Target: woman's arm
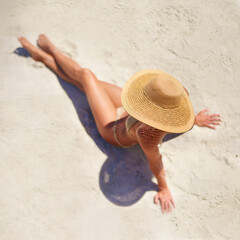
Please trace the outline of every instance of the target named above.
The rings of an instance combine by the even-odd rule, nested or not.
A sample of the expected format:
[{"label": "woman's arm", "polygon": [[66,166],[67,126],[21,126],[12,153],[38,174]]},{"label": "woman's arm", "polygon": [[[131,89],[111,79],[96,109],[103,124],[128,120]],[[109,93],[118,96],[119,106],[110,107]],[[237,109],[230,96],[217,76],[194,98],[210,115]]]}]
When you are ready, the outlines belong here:
[{"label": "woman's arm", "polygon": [[143,150],[149,162],[149,165],[152,172],[156,178],[158,182],[159,191],[154,198],[155,205],[156,204],[161,204],[161,208],[163,213],[172,211],[171,210],[171,206],[172,204],[175,208],[174,202],[169,189],[167,185],[166,179],[165,172],[162,160],[162,156],[159,152],[158,146],[157,146],[161,138],[162,138],[160,133],[161,131],[150,127],[145,125],[144,127],[139,127],[137,131],[137,135],[139,143]]},{"label": "woman's arm", "polygon": [[166,180],[166,177],[164,168],[162,160],[162,156],[159,151],[158,147],[156,146],[150,148],[146,146],[147,145],[141,142],[140,145],[145,153],[146,156],[149,162],[149,166],[152,172],[156,178],[158,182],[158,186],[159,190],[165,189],[168,188]]}]

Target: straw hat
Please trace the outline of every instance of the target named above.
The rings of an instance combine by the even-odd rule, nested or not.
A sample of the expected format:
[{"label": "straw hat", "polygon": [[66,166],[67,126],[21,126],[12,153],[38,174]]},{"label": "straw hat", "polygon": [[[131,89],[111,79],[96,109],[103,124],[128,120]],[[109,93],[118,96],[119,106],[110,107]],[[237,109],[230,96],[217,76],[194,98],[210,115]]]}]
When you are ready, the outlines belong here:
[{"label": "straw hat", "polygon": [[144,70],[134,74],[126,83],[123,88],[121,98],[124,109],[133,117],[142,122],[155,128],[172,133],[179,133],[188,131],[194,125],[194,114],[192,105],[188,96],[181,83],[172,76],[159,70]]}]

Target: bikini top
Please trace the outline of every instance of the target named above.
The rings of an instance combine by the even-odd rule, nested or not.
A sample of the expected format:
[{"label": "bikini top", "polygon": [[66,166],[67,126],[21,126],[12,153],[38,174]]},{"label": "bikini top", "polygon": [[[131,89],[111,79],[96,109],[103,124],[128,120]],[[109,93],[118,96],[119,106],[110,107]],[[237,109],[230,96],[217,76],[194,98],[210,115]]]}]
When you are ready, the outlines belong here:
[{"label": "bikini top", "polygon": [[130,129],[135,123],[136,123],[139,121],[131,116],[128,116],[125,122],[125,126],[128,133]]},{"label": "bikini top", "polygon": [[[128,133],[130,129],[138,120],[129,115],[126,120],[125,122],[125,126]],[[125,111],[126,110],[122,107],[118,107],[120,108],[117,108],[116,121],[119,120]]]}]

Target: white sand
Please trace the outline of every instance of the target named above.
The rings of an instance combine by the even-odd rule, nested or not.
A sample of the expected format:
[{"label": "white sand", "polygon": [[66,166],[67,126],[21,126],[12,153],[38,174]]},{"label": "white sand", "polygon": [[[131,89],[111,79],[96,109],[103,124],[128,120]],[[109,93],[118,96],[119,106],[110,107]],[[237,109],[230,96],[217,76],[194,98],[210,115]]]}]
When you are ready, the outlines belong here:
[{"label": "white sand", "polygon": [[[35,239],[33,240],[124,239],[144,240],[171,239],[188,240],[192,239],[217,240],[227,239],[240,240],[240,110],[240,40],[240,2],[229,0],[196,1],[190,0],[177,1],[151,0],[127,1],[61,0],[47,1],[1,0],[0,45],[1,49],[0,66],[0,207],[0,240],[6,240]],[[100,172],[107,158],[118,159],[119,151],[105,144],[92,127],[94,124],[82,94],[75,100],[79,114],[65,91],[70,91],[70,95],[78,96],[78,92],[67,84],[62,87],[55,75],[42,65],[34,63],[32,59],[18,56],[12,52],[20,45],[15,38],[21,34],[34,43],[41,32],[45,33],[63,50],[84,66],[92,69],[99,78],[122,86],[132,74],[142,69],[155,68],[168,72],[180,79],[189,91],[196,112],[207,107],[213,112],[222,114],[223,124],[216,131],[194,127],[192,131],[162,146],[162,151],[169,185],[176,203],[176,208],[170,215],[162,215],[160,209],[152,203],[155,191],[148,191],[137,201],[128,207],[118,206],[106,198],[99,185]],[[124,159],[142,157],[136,148],[122,155]],[[78,115],[83,121],[91,136],[89,136],[79,119]],[[100,149],[94,142],[100,143]],[[106,182],[109,176],[104,174]],[[110,153],[102,153],[110,149]]]}]

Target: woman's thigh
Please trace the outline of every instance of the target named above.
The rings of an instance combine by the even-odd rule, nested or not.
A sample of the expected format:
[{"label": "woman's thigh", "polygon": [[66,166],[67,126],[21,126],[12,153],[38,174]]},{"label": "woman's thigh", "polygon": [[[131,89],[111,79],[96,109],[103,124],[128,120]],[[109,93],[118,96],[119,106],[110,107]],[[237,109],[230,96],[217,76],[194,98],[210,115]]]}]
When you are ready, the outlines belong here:
[{"label": "woman's thigh", "polygon": [[116,108],[121,107],[122,105],[121,100],[121,96],[122,88],[119,87],[113,84],[109,83],[108,82],[100,81],[103,87],[111,99]]},{"label": "woman's thigh", "polygon": [[[112,87],[108,84],[103,83],[97,79],[97,78],[90,70],[86,69],[82,69],[78,75],[79,81],[82,85],[84,89],[86,95],[97,126],[99,132],[104,139],[108,141],[114,141],[113,132],[108,128],[108,124],[116,120],[116,115],[117,109],[116,105],[119,104],[118,99],[114,94],[114,93],[120,97],[120,93],[119,89]],[[112,89],[112,93],[110,90]]]}]

